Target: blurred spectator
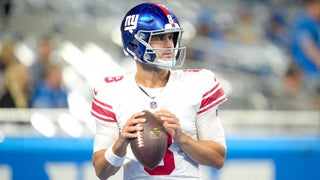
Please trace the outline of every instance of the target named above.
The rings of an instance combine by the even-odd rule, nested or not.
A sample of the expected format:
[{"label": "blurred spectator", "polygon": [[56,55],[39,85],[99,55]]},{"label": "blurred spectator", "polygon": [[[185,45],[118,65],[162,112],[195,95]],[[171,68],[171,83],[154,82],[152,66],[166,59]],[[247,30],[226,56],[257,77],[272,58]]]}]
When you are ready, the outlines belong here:
[{"label": "blurred spectator", "polygon": [[275,89],[274,89],[272,101],[272,109],[298,110],[308,110],[316,108],[316,105],[308,92],[306,91],[303,79],[303,75],[301,69],[295,65],[293,64],[288,67],[288,68],[282,79],[282,83],[280,87]]},{"label": "blurred spectator", "polygon": [[234,29],[233,31],[235,40],[238,41],[245,43],[256,43],[262,41],[263,39],[262,27],[259,26],[255,20],[254,14],[253,10],[248,7],[240,7],[237,13],[237,21],[235,25],[234,24]]},{"label": "blurred spectator", "polygon": [[[197,18],[197,20],[195,24],[196,28],[196,36],[193,40],[192,44],[197,44],[197,46],[202,46],[206,47],[210,39],[216,39],[220,40],[224,39],[223,34],[214,19],[214,15],[211,9],[203,9],[199,14]],[[202,49],[188,48],[187,54],[187,58],[189,58],[193,60],[202,60],[205,54]]]},{"label": "blurred spectator", "polygon": [[320,108],[320,85],[317,89],[316,94],[315,103],[319,110]]},{"label": "blurred spectator", "polygon": [[5,29],[9,26],[9,22],[11,13],[12,13],[12,9],[13,5],[12,0],[0,0],[0,8],[1,6],[0,13],[0,30],[1,30],[1,26],[3,26],[2,28]]},{"label": "blurred spectator", "polygon": [[34,108],[66,108],[68,107],[67,96],[67,91],[64,89],[62,79],[62,67],[58,64],[48,63],[44,68],[43,80],[37,85],[34,94],[32,98],[31,105]]},{"label": "blurred spectator", "polygon": [[35,62],[31,65],[30,70],[31,82],[34,89],[37,85],[38,87],[38,83],[42,81],[43,77],[42,76],[44,73],[46,66],[51,63],[51,61],[54,49],[54,43],[53,39],[50,35],[47,35],[43,36],[38,44],[36,54],[37,52]]},{"label": "blurred spectator", "polygon": [[292,66],[289,66],[283,78],[283,88],[285,93],[291,95],[293,95],[303,90],[303,80],[302,73],[300,69],[294,65],[290,65]]},{"label": "blurred spectator", "polygon": [[307,86],[311,93],[315,93],[316,87],[320,85],[320,23],[320,0],[303,0],[304,4],[304,8],[302,14],[298,14],[296,21],[293,22],[291,38],[292,39],[291,46],[291,52],[296,64],[301,68],[303,73],[306,80]]},{"label": "blurred spectator", "polygon": [[2,82],[1,85],[0,103],[0,107],[4,107],[13,108],[13,107],[20,108],[25,108],[29,107],[29,97],[28,99],[29,82],[28,69],[18,61],[14,51],[15,45],[15,41],[10,39],[3,42],[0,54],[0,62]]},{"label": "blurred spectator", "polygon": [[287,50],[289,43],[289,39],[287,29],[287,24],[286,20],[284,16],[281,12],[275,11],[276,12],[271,12],[265,29],[265,33],[266,39],[272,43],[273,44],[282,49]]},{"label": "blurred spectator", "polygon": [[197,31],[197,35],[199,36],[211,38],[218,39],[222,39],[223,37],[223,35],[214,19],[214,15],[212,11],[213,10],[205,9],[201,11],[197,19],[196,29]]}]

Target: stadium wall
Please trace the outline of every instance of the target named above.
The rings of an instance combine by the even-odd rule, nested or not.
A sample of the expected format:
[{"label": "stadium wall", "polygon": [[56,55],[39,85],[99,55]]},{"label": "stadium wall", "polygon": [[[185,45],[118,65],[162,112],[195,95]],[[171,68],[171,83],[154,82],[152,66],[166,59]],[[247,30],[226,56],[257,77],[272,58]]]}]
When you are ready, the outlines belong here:
[{"label": "stadium wall", "polygon": [[[230,180],[235,179],[239,180],[244,179],[248,180],[253,179],[266,180],[307,179],[312,180],[320,179],[320,141],[318,137],[312,137],[296,138],[281,137],[275,138],[228,138],[228,150],[227,159],[224,167],[219,171],[204,167],[204,171],[206,179]],[[18,180],[25,179],[44,180],[48,179],[53,180],[63,179],[74,180],[88,180],[96,179],[91,161],[93,138],[64,138],[14,137],[9,137],[2,140],[0,144],[0,174],[1,180]],[[120,173],[115,179],[121,177]]]}]

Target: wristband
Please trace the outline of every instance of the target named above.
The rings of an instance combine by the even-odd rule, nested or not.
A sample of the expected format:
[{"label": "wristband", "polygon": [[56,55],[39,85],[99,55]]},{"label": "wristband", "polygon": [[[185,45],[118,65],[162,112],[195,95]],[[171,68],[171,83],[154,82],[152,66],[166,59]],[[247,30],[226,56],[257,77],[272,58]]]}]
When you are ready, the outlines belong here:
[{"label": "wristband", "polygon": [[124,161],[125,157],[126,156],[120,157],[118,156],[113,153],[112,149],[113,145],[112,145],[105,151],[104,155],[106,160],[113,166],[118,167],[122,165]]}]

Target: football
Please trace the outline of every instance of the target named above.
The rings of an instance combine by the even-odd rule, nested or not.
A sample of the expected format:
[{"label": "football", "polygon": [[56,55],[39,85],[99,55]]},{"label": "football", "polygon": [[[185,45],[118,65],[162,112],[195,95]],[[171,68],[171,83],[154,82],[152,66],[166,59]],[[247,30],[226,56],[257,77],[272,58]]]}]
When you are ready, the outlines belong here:
[{"label": "football", "polygon": [[145,115],[141,116],[146,119],[146,122],[141,124],[136,124],[143,127],[143,130],[136,133],[138,134],[137,138],[130,139],[130,145],[133,153],[138,161],[145,167],[149,169],[154,169],[160,163],[164,156],[167,149],[167,135],[163,126],[159,119],[150,112],[145,109]]}]

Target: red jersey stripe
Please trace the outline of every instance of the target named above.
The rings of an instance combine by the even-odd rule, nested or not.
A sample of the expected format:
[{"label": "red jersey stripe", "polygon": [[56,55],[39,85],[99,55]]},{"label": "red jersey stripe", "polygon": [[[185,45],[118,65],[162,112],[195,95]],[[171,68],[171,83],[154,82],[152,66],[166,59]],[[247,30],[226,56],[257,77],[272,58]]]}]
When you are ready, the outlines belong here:
[{"label": "red jersey stripe", "polygon": [[217,85],[213,87],[213,88],[203,95],[203,97],[202,101],[200,105],[200,109],[204,107],[212,102],[218,98],[224,95],[224,91],[223,90],[219,84],[217,84]]},{"label": "red jersey stripe", "polygon": [[93,101],[92,104],[92,111],[101,116],[105,117],[109,117],[110,119],[114,119],[115,121],[116,117],[115,113],[108,109],[102,107],[98,105]]},{"label": "red jersey stripe", "polygon": [[227,100],[227,97],[226,96],[222,96],[224,97],[215,102],[210,105],[209,106],[202,109],[199,109],[201,110],[197,112],[197,114],[201,114],[201,113],[205,112],[210,109],[217,106]]},{"label": "red jersey stripe", "polygon": [[93,100],[95,102],[98,104],[99,104],[106,107],[107,108],[113,109],[112,108],[112,106],[101,101],[100,101],[94,97]]},{"label": "red jersey stripe", "polygon": [[101,117],[96,114],[92,111],[91,110],[91,115],[100,120],[107,122],[117,122],[113,119],[112,119]]},{"label": "red jersey stripe", "polygon": [[93,113],[94,113],[98,119],[112,121],[116,121],[116,116],[114,112],[112,110],[112,106],[105,104],[99,101],[97,102],[95,98],[94,98],[92,102],[92,108],[91,106],[92,112]]},{"label": "red jersey stripe", "polygon": [[219,86],[219,84],[216,84],[216,85],[202,96],[204,98],[214,91],[216,91],[216,90]]}]

